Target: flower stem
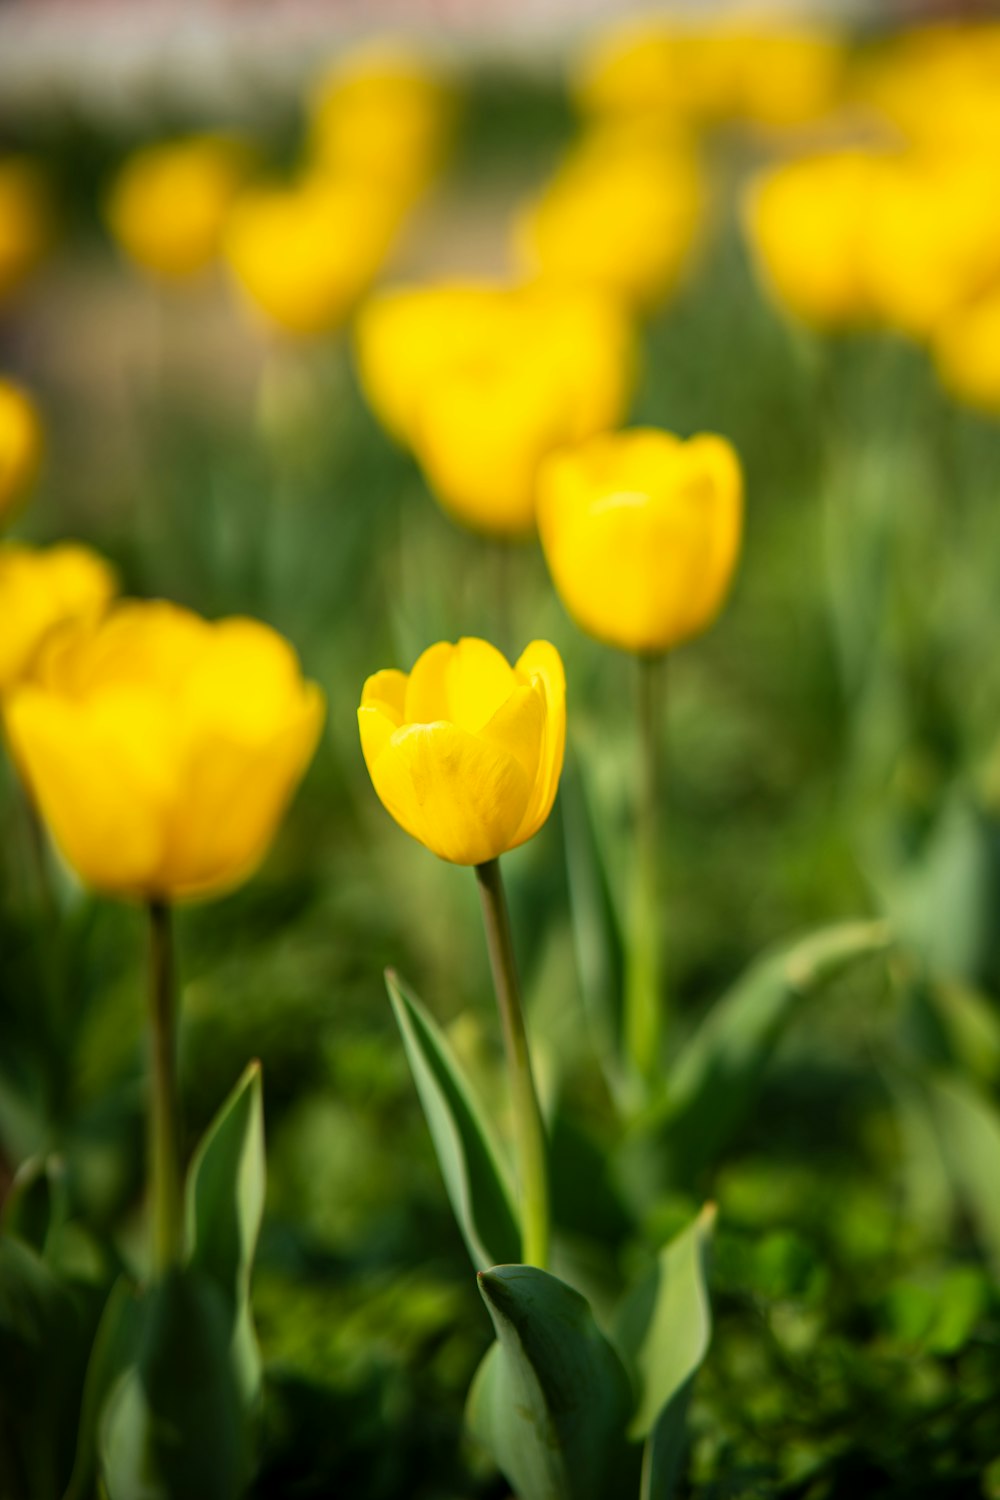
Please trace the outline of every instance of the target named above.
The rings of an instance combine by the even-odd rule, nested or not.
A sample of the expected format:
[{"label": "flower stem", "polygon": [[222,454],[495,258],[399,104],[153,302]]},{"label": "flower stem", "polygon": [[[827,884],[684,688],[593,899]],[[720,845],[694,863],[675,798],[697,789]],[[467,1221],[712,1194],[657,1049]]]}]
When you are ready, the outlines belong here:
[{"label": "flower stem", "polygon": [[150,1011],[152,1058],[151,1096],[149,1121],[153,1227],[152,1244],[152,1264],[156,1275],[161,1275],[178,1262],[183,1238],[183,1210],[179,1156],[179,1101],[178,1096],[175,983],[171,915],[168,904],[154,900],[149,904],[150,930]]},{"label": "flower stem", "polygon": [[508,912],[498,858],[476,866],[476,870],[495,991],[501,1021],[513,1109],[515,1144],[520,1194],[523,1263],[545,1269],[549,1258],[550,1226],[547,1157],[544,1125],[534,1082],[514,954]]},{"label": "flower stem", "polygon": [[664,690],[664,657],[642,657],[637,661],[638,677],[637,709],[639,762],[636,806],[634,879],[625,991],[625,1045],[628,1067],[637,1088],[644,1093],[660,1074],[664,1014],[662,877],[660,847],[662,794],[660,745]]}]

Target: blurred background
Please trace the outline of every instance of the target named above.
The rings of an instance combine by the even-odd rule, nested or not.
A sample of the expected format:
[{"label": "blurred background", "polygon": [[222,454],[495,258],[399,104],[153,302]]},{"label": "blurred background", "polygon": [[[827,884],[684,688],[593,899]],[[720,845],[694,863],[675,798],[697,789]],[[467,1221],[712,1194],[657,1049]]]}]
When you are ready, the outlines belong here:
[{"label": "blurred background", "polygon": [[[491,1335],[440,1180],[380,977],[390,963],[419,990],[502,1115],[496,1033],[473,881],[403,837],[375,800],[358,748],[355,712],[363,679],[443,638],[483,634],[512,654],[539,635],[556,642],[568,666],[571,751],[564,792],[546,832],[507,861],[514,924],[555,1138],[557,1212],[593,1282],[640,1261],[709,1194],[719,1201],[714,1342],[694,1403],[691,1494],[807,1496],[1000,1496],[998,1220],[1000,660],[994,646],[1000,585],[1000,24],[986,4],[650,9],[638,17],[612,3],[127,4],[9,0],[0,9],[0,373],[32,393],[45,434],[39,479],[11,534],[23,543],[81,540],[113,560],[126,593],[266,619],[290,639],[330,699],[326,737],[273,855],[248,888],[180,918],[186,1138],[192,1144],[251,1056],[263,1059],[270,1185],[253,1302],[266,1368],[255,1496],[502,1497],[507,1489],[462,1436],[462,1396]],[[612,286],[635,321],[641,353],[629,421],[729,437],[747,470],[747,536],[735,592],[719,624],[669,663],[667,945],[677,1047],[759,952],[827,921],[888,914],[903,938],[897,961],[865,966],[785,1018],[725,1139],[666,1175],[650,1212],[603,1076],[568,868],[589,838],[613,891],[624,859],[633,775],[630,662],[578,634],[553,595],[536,542],[484,539],[437,505],[434,459],[387,437],[359,380],[355,317],[379,286],[432,280],[560,276]],[[0,810],[0,1180],[54,1145],[86,1240],[130,1261],[141,1231],[144,952],[140,913],[85,896],[49,858],[63,920],[57,944],[38,942],[40,890],[12,771],[4,762]],[[54,982],[67,1000],[43,1020],[38,996]]]}]

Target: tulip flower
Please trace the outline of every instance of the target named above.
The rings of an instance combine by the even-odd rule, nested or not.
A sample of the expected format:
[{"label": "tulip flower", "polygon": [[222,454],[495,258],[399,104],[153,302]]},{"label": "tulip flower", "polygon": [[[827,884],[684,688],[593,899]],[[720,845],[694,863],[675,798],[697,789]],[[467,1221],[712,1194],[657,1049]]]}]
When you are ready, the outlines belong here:
[{"label": "tulip flower", "polygon": [[882,159],[861,151],[843,151],[786,163],[760,174],[746,198],[745,222],[759,277],[778,303],[807,324],[823,330],[863,324],[871,319],[871,306],[865,257],[869,219],[882,182]]},{"label": "tulip flower", "polygon": [[124,602],[87,627],[77,625],[53,634],[40,651],[32,670],[7,699],[7,725],[14,750],[58,847],[86,883],[105,893],[148,901],[202,898],[241,884],[263,860],[284,809],[315,750],[323,715],[323,697],[316,685],[304,682],[293,651],[272,629],[251,620],[235,619],[212,624],[167,603]]},{"label": "tulip flower", "polygon": [[394,670],[378,672],[365,683],[359,714],[362,748],[372,781],[383,804],[403,828],[441,858],[458,864],[480,865],[525,842],[537,832],[551,811],[561,772],[565,740],[565,684],[559,654],[544,641],[531,644],[512,668],[498,650],[478,639],[464,639],[455,646],[442,642],[424,652],[408,675]]},{"label": "tulip flower", "polygon": [[224,254],[243,299],[264,321],[295,337],[325,334],[342,323],[377,275],[393,243],[399,220],[399,207],[368,185],[316,175],[291,186],[249,189],[235,204],[224,240]]},{"label": "tulip flower", "polygon": [[441,858],[476,869],[510,1081],[521,1198],[524,1261],[544,1268],[549,1254],[549,1203],[544,1129],[533,1076],[498,856],[532,838],[551,812],[562,767],[565,741],[565,682],[561,658],[550,644],[538,640],[527,647],[513,669],[497,649],[479,639],[462,639],[456,646],[442,641],[424,652],[409,673],[382,670],[365,681],[358,716],[362,750],[377,795],[400,826]]},{"label": "tulip flower", "polygon": [[28,675],[7,699],[6,722],[13,752],[58,847],[83,880],[98,890],[147,903],[151,930],[151,1025],[153,1064],[150,1127],[154,1265],[161,1275],[177,1261],[184,1239],[176,1068],[176,1008],[170,918],[171,902],[214,895],[248,878],[264,858],[280,818],[315,749],[325,708],[319,687],[304,681],[294,652],[274,630],[248,619],[230,619],[212,625],[186,610],[161,602],[122,602],[96,622],[66,626],[49,636]]},{"label": "tulip flower", "polygon": [[549,457],[539,473],[538,528],[553,581],[569,613],[582,628],[606,643],[639,654],[638,695],[639,746],[635,875],[625,997],[625,1043],[635,1091],[654,1086],[659,1076],[663,1006],[659,824],[661,812],[660,771],[663,653],[706,628],[721,608],[738,556],[742,523],[742,476],[736,453],[723,438],[705,434],[683,442],[665,432],[640,429],[602,436]]},{"label": "tulip flower", "polygon": [[42,549],[10,543],[0,545],[0,702],[5,702],[31,669],[40,648],[53,631],[72,622],[90,625],[104,613],[118,586],[113,570],[101,557],[83,546],[69,543]]},{"label": "tulip flower", "polygon": [[418,57],[400,49],[381,45],[362,48],[334,62],[314,88],[310,103],[309,146],[315,167],[380,187],[406,205],[429,184],[444,155],[453,112],[451,94]]},{"label": "tulip flower", "polygon": [[12,382],[0,378],[0,523],[12,513],[31,487],[40,464],[43,444],[42,426],[35,404],[26,391]]},{"label": "tulip flower", "polygon": [[539,197],[522,211],[515,228],[516,248],[526,272],[601,290],[636,309],[649,309],[662,303],[675,287],[685,267],[703,215],[705,192],[700,168],[689,147],[675,139],[640,130],[608,129],[595,132],[572,151]]},{"label": "tulip flower", "polygon": [[557,446],[579,440],[620,420],[633,383],[636,360],[634,332],[619,307],[596,293],[550,288],[510,288],[460,283],[385,293],[372,299],[360,315],[356,339],[361,380],[373,405],[391,432],[412,448],[435,495],[453,516],[475,529],[496,536],[525,536],[534,526],[535,477],[542,457]]},{"label": "tulip flower", "polygon": [[16,291],[34,270],[49,249],[54,233],[54,213],[48,183],[40,168],[27,158],[18,156],[0,157],[0,304]]},{"label": "tulip flower", "polygon": [[721,608],[739,552],[742,509],[742,485],[739,462],[731,446],[723,438],[703,434],[686,442],[651,428],[601,436],[550,456],[539,474],[538,524],[546,559],[558,593],[578,625],[597,638],[625,650],[651,655],[665,651],[706,628]]},{"label": "tulip flower", "polygon": [[139,149],[128,158],[109,189],[106,212],[109,227],[125,253],[143,270],[165,280],[183,281],[201,274],[216,260],[229,210],[251,164],[248,150],[235,139],[205,134]]}]

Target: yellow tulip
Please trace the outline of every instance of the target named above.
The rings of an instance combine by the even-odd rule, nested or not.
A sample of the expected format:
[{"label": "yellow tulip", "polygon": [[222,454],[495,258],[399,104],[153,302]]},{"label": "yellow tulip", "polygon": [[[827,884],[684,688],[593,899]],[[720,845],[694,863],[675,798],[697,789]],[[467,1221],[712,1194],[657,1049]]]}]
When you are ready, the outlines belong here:
[{"label": "yellow tulip", "polygon": [[654,130],[620,128],[599,130],[587,137],[568,156],[539,197],[521,213],[515,226],[516,248],[526,271],[600,289],[638,309],[654,307],[672,292],[687,263],[704,211],[705,190],[699,164],[688,146],[671,137],[665,139]]},{"label": "yellow tulip", "polygon": [[859,73],[858,95],[915,145],[962,151],[970,149],[995,151],[1000,145],[1000,27],[993,25],[937,25],[904,31]]},{"label": "yellow tulip", "polygon": [[817,30],[765,29],[733,34],[730,40],[736,74],[736,94],[733,113],[744,121],[770,128],[797,127],[819,119],[833,110],[839,100],[845,72],[845,48],[834,35]]},{"label": "yellow tulip", "polygon": [[934,342],[935,364],[943,385],[959,399],[993,416],[1000,416],[1000,292],[996,292],[954,313],[937,330]]},{"label": "yellow tulip", "polygon": [[227,215],[251,164],[248,150],[234,139],[208,135],[163,143],[137,150],[126,161],[109,190],[106,211],[109,227],[124,251],[139,267],[157,277],[178,281],[193,278],[207,269],[218,256]]},{"label": "yellow tulip", "polygon": [[41,461],[43,438],[41,423],[36,407],[28,393],[13,383],[0,378],[0,521],[11,512],[23,498],[32,485]]},{"label": "yellow tulip", "polygon": [[380,45],[364,48],[338,60],[322,77],[313,93],[310,105],[310,148],[315,165],[398,194],[403,203],[425,189],[440,164],[445,149],[453,112],[451,94],[418,57],[400,49]]},{"label": "yellow tulip", "polygon": [[315,175],[291,186],[251,189],[235,203],[223,246],[231,271],[246,302],[268,322],[293,335],[320,335],[341,324],[377,275],[391,247],[399,224],[398,209],[385,196],[357,183]]},{"label": "yellow tulip", "polygon": [[18,156],[0,157],[0,302],[17,290],[45,256],[54,235],[53,210],[49,187],[43,172],[27,158]]},{"label": "yellow tulip", "polygon": [[857,150],[795,160],[766,171],[753,183],[746,199],[746,225],[758,272],[772,296],[792,314],[818,329],[865,323],[871,314],[865,257],[868,224],[884,170],[882,159]]},{"label": "yellow tulip", "polygon": [[637,653],[660,653],[707,628],[722,607],[739,553],[742,527],[742,475],[737,455],[725,438],[703,434],[684,441],[659,430],[634,429],[591,439],[577,448],[555,453],[543,464],[539,478],[538,525],[546,558],[556,589],[569,613],[585,631],[607,643]]},{"label": "yellow tulip", "polygon": [[599,294],[546,286],[510,288],[460,283],[386,293],[371,300],[359,317],[357,340],[360,377],[373,405],[391,431],[413,449],[436,496],[453,516],[478,530],[505,536],[523,535],[533,529],[535,475],[543,454],[607,428],[622,419],[634,381],[636,361],[635,333],[620,307]]},{"label": "yellow tulip", "polygon": [[4,700],[32,667],[37,653],[50,632],[70,621],[95,621],[107,607],[118,586],[112,569],[100,556],[79,545],[65,544],[44,549],[10,543],[0,546],[0,700]]},{"label": "yellow tulip", "polygon": [[396,670],[379,671],[365,682],[358,717],[363,754],[377,795],[400,826],[441,858],[461,865],[481,865],[530,839],[548,818],[556,795],[565,748],[565,681],[561,659],[553,646],[540,640],[528,646],[513,668],[490,643],[465,638],[456,644],[441,642],[424,651],[408,675]]},{"label": "yellow tulip", "polygon": [[264,858],[286,806],[315,751],[325,708],[318,686],[304,681],[294,651],[274,630],[252,620],[235,618],[211,624],[171,604],[124,602],[91,627],[71,626],[49,638],[30,677],[9,698],[6,720],[13,752],[60,850],[85,883],[109,894],[156,901],[206,897],[248,879]]}]

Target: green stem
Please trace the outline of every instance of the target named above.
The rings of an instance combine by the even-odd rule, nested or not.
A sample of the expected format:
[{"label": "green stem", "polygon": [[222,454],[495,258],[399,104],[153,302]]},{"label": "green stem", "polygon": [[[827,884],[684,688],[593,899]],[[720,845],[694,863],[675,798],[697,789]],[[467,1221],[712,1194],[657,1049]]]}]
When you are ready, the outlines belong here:
[{"label": "green stem", "polygon": [[519,1181],[522,1234],[523,1263],[545,1269],[549,1259],[550,1227],[547,1157],[544,1125],[534,1083],[506,901],[498,859],[494,859],[475,867],[477,876],[497,1004],[500,1013],[513,1110],[515,1146]]},{"label": "green stem", "polygon": [[637,711],[639,756],[635,832],[635,858],[625,995],[625,1045],[628,1067],[635,1083],[643,1090],[656,1083],[661,1069],[664,1002],[662,929],[663,915],[660,841],[661,829],[661,737],[665,668],[664,657],[642,657],[637,661],[638,677]]},{"label": "green stem", "polygon": [[165,902],[150,902],[150,1012],[152,1055],[152,1070],[149,1127],[153,1225],[152,1262],[155,1274],[162,1275],[179,1261],[183,1236],[183,1211],[179,1154],[179,1101],[178,1097],[175,983],[170,908]]}]

